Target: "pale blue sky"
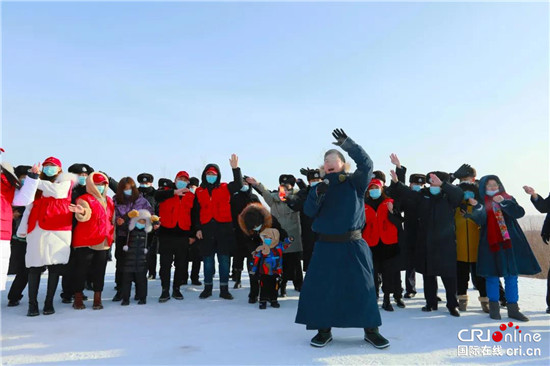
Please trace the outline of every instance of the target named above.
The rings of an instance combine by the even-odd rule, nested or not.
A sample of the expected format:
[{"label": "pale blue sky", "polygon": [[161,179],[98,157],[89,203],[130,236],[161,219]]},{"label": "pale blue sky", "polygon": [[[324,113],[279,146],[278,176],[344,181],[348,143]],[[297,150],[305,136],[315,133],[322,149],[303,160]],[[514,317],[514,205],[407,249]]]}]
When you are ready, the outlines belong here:
[{"label": "pale blue sky", "polygon": [[59,157],[67,168],[72,162],[85,162],[118,178],[146,171],[156,176],[172,178],[181,169],[198,176],[207,162],[220,163],[224,178],[229,179],[229,155],[238,152],[244,172],[274,188],[280,173],[299,174],[299,167],[320,165],[323,152],[332,146],[331,129],[341,127],[367,150],[375,162],[375,169],[390,171],[389,153],[396,152],[412,173],[435,169],[452,171],[465,161],[476,167],[480,175],[492,173],[500,175],[508,189],[530,213],[534,212],[520,186],[530,184],[544,195],[548,194],[549,7],[543,3],[384,3],[96,3],[2,3],[3,78],[2,145],[7,151],[5,158],[15,164],[38,162],[51,155]]}]

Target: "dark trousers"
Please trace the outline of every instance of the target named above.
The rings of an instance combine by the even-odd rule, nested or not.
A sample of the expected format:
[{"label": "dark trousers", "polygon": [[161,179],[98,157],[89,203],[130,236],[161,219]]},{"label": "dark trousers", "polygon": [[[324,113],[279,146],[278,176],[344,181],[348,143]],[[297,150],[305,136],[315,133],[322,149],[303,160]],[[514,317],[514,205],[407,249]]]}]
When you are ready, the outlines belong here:
[{"label": "dark trousers", "polygon": [[302,252],[296,252],[292,253],[287,253],[283,254],[283,282],[285,285],[288,280],[292,280],[295,288],[298,292],[301,288],[303,283],[303,273],[301,263],[301,258]]},{"label": "dark trousers", "polygon": [[250,291],[248,296],[253,299],[257,299],[259,295],[260,287],[260,275],[258,274],[251,275],[250,272],[252,270],[254,258],[250,255],[249,255],[246,260],[248,273],[249,273],[250,285]]},{"label": "dark trousers", "polygon": [[274,275],[270,275],[260,274],[260,292],[259,296],[261,301],[267,301],[271,302],[277,300],[277,293],[278,289],[277,278],[278,276]]},{"label": "dark trousers", "polygon": [[[187,283],[189,278],[193,281],[197,281],[199,280],[199,276],[201,264],[201,260],[190,261],[186,261],[184,265],[183,279],[183,283]],[[191,263],[191,273],[189,277],[189,274],[189,263]]]},{"label": "dark trousers", "polygon": [[[452,276],[443,276],[441,278],[445,288],[446,294],[447,307],[451,309],[458,307],[457,294],[457,284],[456,277]],[[424,287],[424,293],[426,301],[428,306],[433,307],[437,307],[438,302],[437,301],[437,276],[431,276],[423,275]]]},{"label": "dark trousers", "polygon": [[104,288],[104,282],[107,260],[107,250],[95,250],[88,247],[83,247],[79,248],[75,248],[74,253],[74,279],[73,283],[75,292],[83,292],[89,274],[91,274],[91,278],[94,292],[101,292]]},{"label": "dark trousers", "polygon": [[410,266],[405,272],[405,277],[406,293],[415,293],[416,295],[416,274],[415,270],[413,266]]},{"label": "dark trousers", "polygon": [[115,282],[117,287],[117,291],[121,291],[122,275],[123,260],[124,254],[123,248],[126,244],[127,240],[127,236],[117,236],[115,240],[115,255],[116,263],[115,278]]},{"label": "dark trousers", "polygon": [[157,271],[157,264],[158,242],[158,237],[154,235],[147,235],[148,243],[147,264],[148,272],[149,276],[153,276],[156,277]]},{"label": "dark trousers", "polygon": [[147,274],[146,270],[141,272],[122,272],[122,301],[129,301],[131,292],[132,282],[135,282],[136,296],[138,300],[145,300],[147,296]]},{"label": "dark trousers", "polygon": [[185,275],[187,272],[188,264],[189,242],[189,237],[173,237],[168,236],[159,238],[160,270],[161,285],[163,289],[170,289],[171,268],[173,263],[175,268],[173,286],[173,288],[179,288],[184,282]]},{"label": "dark trousers", "polygon": [[400,271],[397,271],[387,264],[384,260],[381,261],[374,261],[373,265],[374,269],[374,274],[375,290],[377,294],[379,292],[380,284],[380,280],[382,284],[381,286],[383,293],[387,296],[393,294],[395,298],[401,298],[403,290],[401,280]]},{"label": "dark trousers", "polygon": [[[28,291],[29,303],[33,303],[37,304],[37,297],[39,289],[40,279],[42,273],[46,267],[29,267],[28,286]],[[53,301],[54,296],[58,285],[60,275],[63,273],[65,265],[59,264],[61,265],[53,265],[47,266],[48,270],[48,279],[47,288],[46,301]]]},{"label": "dark trousers", "polygon": [[25,267],[26,242],[18,242],[15,244],[11,245],[10,264],[10,268],[13,268],[15,276],[14,280],[11,285],[8,295],[8,300],[13,301],[19,301],[23,297],[22,293],[27,285],[29,270]]},{"label": "dark trousers", "polygon": [[550,267],[548,272],[547,279],[547,290],[546,299],[547,307],[550,308]]},{"label": "dark trousers", "polygon": [[467,293],[469,279],[471,274],[473,284],[479,292],[480,297],[487,297],[487,293],[486,288],[485,279],[481,277],[477,276],[476,269],[476,263],[470,263],[458,261],[457,264],[457,295],[466,295]]},{"label": "dark trousers", "polygon": [[74,288],[75,266],[75,252],[73,247],[71,247],[70,255],[68,263],[65,268],[64,272],[62,275],[62,292],[61,296],[67,299],[71,299],[75,291]]}]

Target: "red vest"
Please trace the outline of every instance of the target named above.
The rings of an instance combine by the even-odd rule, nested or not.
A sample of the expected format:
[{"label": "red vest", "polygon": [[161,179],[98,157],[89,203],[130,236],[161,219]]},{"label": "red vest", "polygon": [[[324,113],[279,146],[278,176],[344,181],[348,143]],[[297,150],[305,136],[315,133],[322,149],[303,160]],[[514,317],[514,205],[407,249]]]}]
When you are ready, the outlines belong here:
[{"label": "red vest", "polygon": [[0,240],[11,240],[12,232],[12,221],[13,217],[12,204],[14,198],[15,192],[15,187],[10,184],[6,176],[3,174],[1,175],[0,192]]},{"label": "red vest", "polygon": [[195,196],[192,192],[187,192],[182,197],[175,195],[159,204],[159,215],[161,222],[161,226],[167,228],[171,229],[176,227],[176,225],[181,229],[188,232],[191,228],[191,212],[194,202]]},{"label": "red vest", "polygon": [[396,226],[388,220],[388,215],[389,211],[387,205],[388,201],[393,203],[393,199],[386,199],[381,203],[376,212],[370,205],[366,204],[365,205],[366,225],[362,235],[364,239],[370,247],[377,246],[380,240],[385,244],[390,245],[398,243],[398,230]]},{"label": "red vest", "polygon": [[232,222],[232,219],[230,203],[231,194],[230,194],[227,183],[223,183],[212,190],[212,195],[210,195],[207,189],[200,186],[196,191],[197,198],[200,206],[200,221],[203,225],[209,222],[213,219],[220,223],[227,223]]},{"label": "red vest", "polygon": [[107,205],[105,208],[97,198],[90,194],[85,194],[77,198],[88,203],[91,210],[91,216],[89,220],[85,222],[77,222],[72,237],[72,247],[84,247],[97,245],[102,243],[106,239],[109,246],[113,243],[114,231],[113,219],[114,213],[114,205],[113,201],[110,197],[106,197]]},{"label": "red vest", "polygon": [[71,194],[73,185],[72,182],[66,198],[43,197],[40,191],[37,194],[37,198],[34,200],[32,209],[29,215],[27,232],[31,234],[37,223],[42,230],[52,231],[72,231],[72,225],[73,213],[69,211],[69,206],[71,203]]}]

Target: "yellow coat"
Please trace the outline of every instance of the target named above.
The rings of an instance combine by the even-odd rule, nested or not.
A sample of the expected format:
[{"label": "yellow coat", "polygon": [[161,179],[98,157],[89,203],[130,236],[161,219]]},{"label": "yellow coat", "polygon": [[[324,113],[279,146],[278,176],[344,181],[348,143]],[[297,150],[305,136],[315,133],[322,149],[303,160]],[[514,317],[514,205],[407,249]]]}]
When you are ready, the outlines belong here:
[{"label": "yellow coat", "polygon": [[[464,218],[461,214],[461,209],[459,206],[455,212],[456,237],[457,247],[457,261],[471,263],[477,263],[478,249],[480,238],[480,227],[473,220]],[[471,213],[474,208],[469,204],[466,212]]]}]

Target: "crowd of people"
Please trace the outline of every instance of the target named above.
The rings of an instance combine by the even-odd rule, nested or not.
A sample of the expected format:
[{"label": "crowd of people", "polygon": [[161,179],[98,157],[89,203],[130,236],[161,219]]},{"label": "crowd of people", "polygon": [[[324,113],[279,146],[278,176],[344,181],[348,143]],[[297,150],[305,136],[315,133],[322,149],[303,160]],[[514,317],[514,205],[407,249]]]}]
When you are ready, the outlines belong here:
[{"label": "crowd of people", "polygon": [[[65,173],[62,161],[52,156],[33,166],[19,165],[14,170],[8,162],[2,162],[1,215],[2,290],[6,282],[6,274],[15,275],[8,294],[8,307],[18,306],[28,287],[28,316],[40,315],[38,293],[41,275],[47,270],[47,289],[42,312],[46,315],[55,313],[54,300],[60,277],[62,303],[71,303],[75,310],[86,309],[84,289],[93,290],[93,310],[101,310],[107,261],[116,260],[116,293],[113,299],[125,306],[130,304],[132,283],[136,283],[134,300],[141,305],[146,304],[148,296],[147,281],[160,277],[162,292],[156,295],[160,303],[184,298],[180,287],[190,284],[204,287],[199,297],[205,300],[213,295],[215,262],[217,256],[220,298],[233,300],[229,287],[232,278],[234,290],[241,287],[241,275],[246,267],[250,278],[249,304],[259,303],[259,308],[280,307],[278,298],[286,296],[289,280],[300,294],[296,322],[318,332],[310,344],[321,348],[332,340],[331,327],[364,327],[365,340],[380,349],[390,345],[377,329],[381,324],[379,308],[389,312],[406,307],[406,300],[416,296],[416,272],[422,274],[425,300],[424,312],[436,311],[439,303],[437,277],[441,278],[446,294],[446,306],[450,315],[457,317],[469,307],[468,285],[471,277],[482,310],[492,319],[501,319],[500,309],[506,307],[508,318],[529,321],[519,308],[518,275],[534,275],[541,269],[517,220],[525,215],[525,211],[507,191],[497,175],[486,175],[478,180],[476,170],[466,163],[453,173],[439,171],[409,174],[395,153],[389,157],[396,168],[390,172],[390,182],[382,171],[374,171],[372,161],[366,152],[342,130],[334,130],[335,144],[349,155],[358,167],[351,174],[344,154],[338,149],[327,150],[322,168],[299,170],[305,180],[286,173],[279,177],[279,186],[271,190],[255,178],[242,175],[236,154],[231,156],[232,180],[225,184],[217,164],[207,164],[199,180],[180,170],[172,180],[163,177],[154,188],[154,177],[148,172],[118,180],[83,163],[72,164]],[[550,196],[544,199],[530,187],[524,186],[533,204],[542,213],[550,213]],[[541,235],[546,245],[550,239],[550,220],[547,216]],[[550,272],[548,285],[546,313],[550,313]],[[198,277],[203,263],[203,283]],[[260,203],[259,194],[268,206]]]}]

